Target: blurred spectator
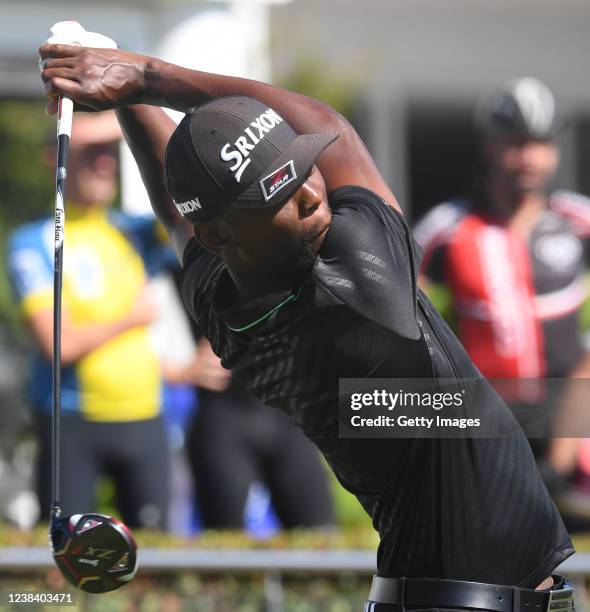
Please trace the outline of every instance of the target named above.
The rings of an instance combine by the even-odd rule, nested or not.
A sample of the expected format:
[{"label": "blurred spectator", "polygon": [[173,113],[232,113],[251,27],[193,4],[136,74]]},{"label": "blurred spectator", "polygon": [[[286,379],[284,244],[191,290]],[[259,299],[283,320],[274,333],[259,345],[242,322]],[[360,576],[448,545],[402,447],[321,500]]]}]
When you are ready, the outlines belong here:
[{"label": "blurred spectator", "polygon": [[232,380],[206,340],[201,339],[193,363],[182,370],[168,371],[165,376],[169,381],[191,382],[199,387],[199,408],[188,435],[187,448],[195,481],[197,505],[203,527],[215,529],[243,529],[247,520],[249,502],[258,490],[256,483],[262,483],[268,488],[273,508],[283,528],[323,528],[334,526],[333,506],[326,472],[314,447],[281,411],[266,406]]},{"label": "blurred spectator", "polygon": [[[166,526],[169,483],[167,443],[160,416],[160,366],[149,336],[148,326],[156,317],[156,309],[145,290],[146,270],[142,256],[160,250],[154,221],[125,215],[109,209],[117,191],[119,127],[113,112],[92,115],[77,113],[74,120],[68,174],[63,283],[62,334],[62,507],[65,514],[96,511],[95,487],[98,476],[105,473],[113,478],[116,486],[116,503],[124,521],[130,526]],[[43,518],[47,518],[51,489],[50,467],[52,387],[51,363],[53,323],[53,217],[23,225],[11,235],[8,246],[10,274],[25,317],[39,350],[34,358],[29,387],[29,399],[36,411],[40,446],[38,458],[38,488]],[[55,150],[47,150],[47,165],[54,169]]]},{"label": "blurred spectator", "polygon": [[22,393],[24,373],[26,369],[27,349],[19,334],[12,332],[16,329],[3,319],[0,323],[0,404],[2,408],[0,412],[0,517],[24,529],[30,529],[38,521],[39,511],[37,498],[33,490],[32,458],[34,451],[34,442],[29,434],[31,427],[31,415]]},{"label": "blurred spectator", "polygon": [[[590,358],[584,347],[579,318],[581,307],[588,296],[583,277],[585,271],[584,248],[590,235],[590,200],[579,194],[549,188],[559,164],[559,150],[555,140],[561,124],[552,92],[535,78],[522,78],[509,82],[479,105],[476,114],[477,127],[481,137],[484,170],[469,195],[436,205],[415,227],[415,236],[424,249],[422,280],[426,288],[434,291],[442,283],[450,290],[453,316],[457,323],[459,337],[475,363],[486,377],[500,379],[576,378],[590,376]],[[548,486],[556,493],[563,489],[565,479],[575,468],[581,439],[559,438],[548,444],[532,440],[533,448],[542,459],[540,465]],[[522,418],[539,411],[542,405],[533,385],[515,382],[507,391],[507,400],[518,409],[514,412]]]}]

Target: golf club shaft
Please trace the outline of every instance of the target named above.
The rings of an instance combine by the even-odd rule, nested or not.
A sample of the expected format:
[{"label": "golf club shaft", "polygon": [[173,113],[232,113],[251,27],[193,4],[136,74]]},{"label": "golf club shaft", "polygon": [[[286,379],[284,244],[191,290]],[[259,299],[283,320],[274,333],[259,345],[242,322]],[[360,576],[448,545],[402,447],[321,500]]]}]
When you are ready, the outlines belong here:
[{"label": "golf club shaft", "polygon": [[61,512],[60,504],[61,474],[60,458],[61,440],[61,308],[64,234],[65,224],[65,206],[68,156],[73,114],[73,104],[70,99],[63,97],[59,99],[59,106],[57,124],[57,154],[55,208],[55,228],[54,283],[53,342],[53,398],[52,421],[52,499],[50,511],[50,516],[52,520],[60,516]]}]

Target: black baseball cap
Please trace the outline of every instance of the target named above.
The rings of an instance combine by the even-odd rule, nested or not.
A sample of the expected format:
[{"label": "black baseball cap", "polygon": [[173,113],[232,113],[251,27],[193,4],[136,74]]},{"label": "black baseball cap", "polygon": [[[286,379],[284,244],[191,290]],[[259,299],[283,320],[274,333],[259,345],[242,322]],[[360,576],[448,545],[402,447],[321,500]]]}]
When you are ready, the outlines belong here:
[{"label": "black baseball cap", "polygon": [[192,109],[182,120],[173,134],[167,146],[165,164],[166,186],[180,214],[194,222],[209,220],[222,213],[228,206],[253,209],[269,207],[284,202],[304,183],[313,164],[322,151],[339,137],[334,133],[298,135],[288,123],[272,108],[253,98],[238,96],[219,98]]}]

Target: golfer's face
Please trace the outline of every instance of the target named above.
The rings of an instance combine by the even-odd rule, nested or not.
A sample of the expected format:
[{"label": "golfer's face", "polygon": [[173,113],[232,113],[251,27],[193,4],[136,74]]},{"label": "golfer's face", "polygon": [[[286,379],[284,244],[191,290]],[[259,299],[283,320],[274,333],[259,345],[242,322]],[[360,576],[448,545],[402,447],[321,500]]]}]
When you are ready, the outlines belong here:
[{"label": "golfer's face", "polygon": [[259,270],[261,273],[276,279],[283,274],[290,276],[294,273],[305,270],[312,264],[331,222],[331,213],[328,203],[324,181],[318,169],[314,166],[307,180],[288,201],[279,206],[261,210],[234,210],[227,216],[227,221],[233,229],[235,237],[234,244],[223,253],[227,263]]}]

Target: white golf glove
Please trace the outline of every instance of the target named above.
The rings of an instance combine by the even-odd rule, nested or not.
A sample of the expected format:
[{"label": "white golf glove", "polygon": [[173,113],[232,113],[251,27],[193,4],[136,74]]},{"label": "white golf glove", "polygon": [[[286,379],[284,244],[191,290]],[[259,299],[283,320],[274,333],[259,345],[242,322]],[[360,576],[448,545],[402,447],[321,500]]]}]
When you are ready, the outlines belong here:
[{"label": "white golf glove", "polygon": [[[48,38],[46,42],[50,44],[61,44],[72,45],[95,48],[106,48],[117,49],[118,45],[115,41],[108,37],[99,33],[86,31],[77,21],[63,21],[55,24],[51,27]],[[44,63],[39,59],[39,65],[41,71],[44,67]]]}]

